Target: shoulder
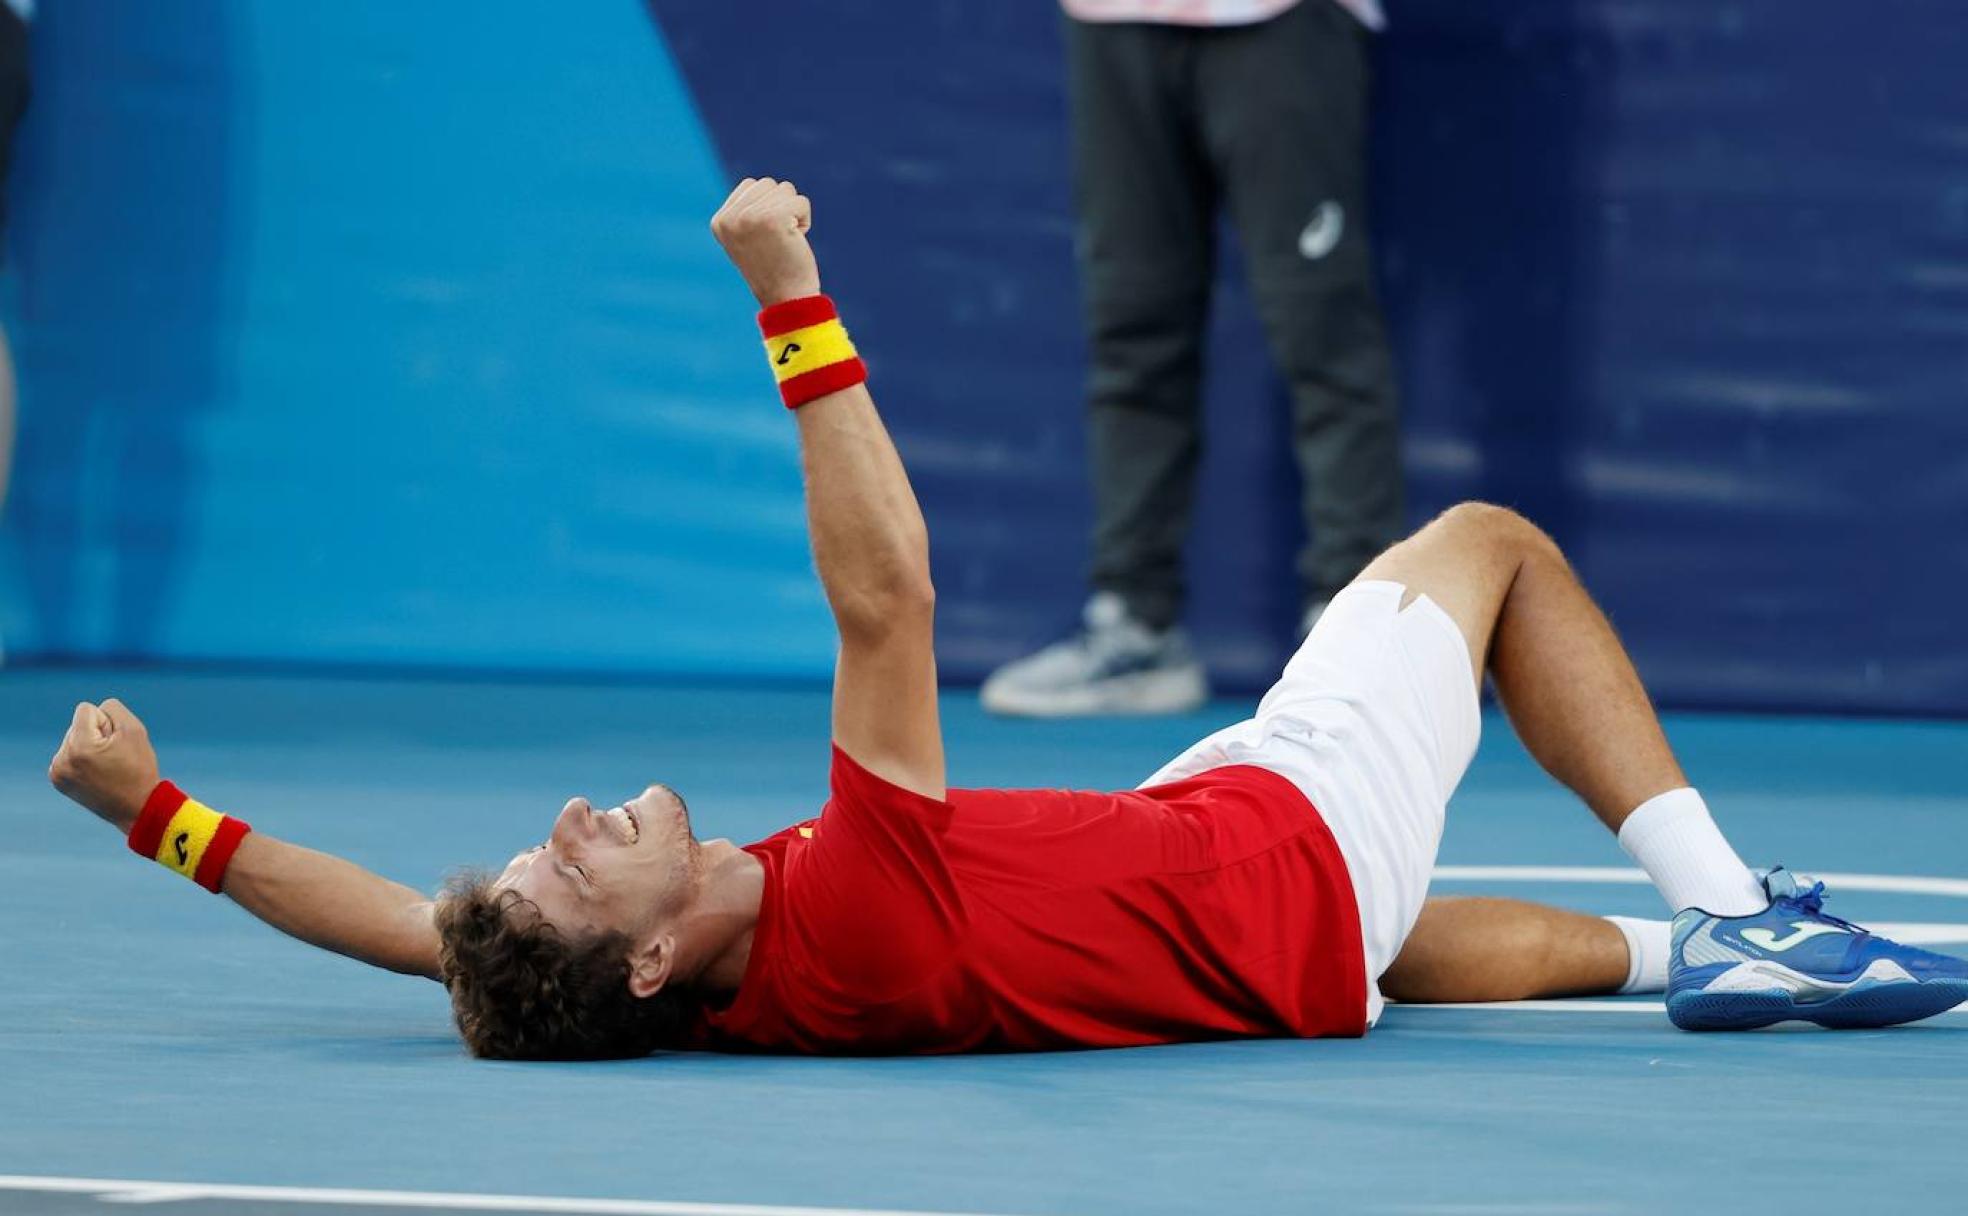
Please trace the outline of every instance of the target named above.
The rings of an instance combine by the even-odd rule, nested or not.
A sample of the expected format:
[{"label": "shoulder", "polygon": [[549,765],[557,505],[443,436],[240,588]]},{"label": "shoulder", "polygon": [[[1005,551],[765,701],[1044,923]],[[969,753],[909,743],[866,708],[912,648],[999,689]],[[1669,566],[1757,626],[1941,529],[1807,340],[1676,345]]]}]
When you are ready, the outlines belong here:
[{"label": "shoulder", "polygon": [[932,798],[897,785],[868,769],[840,746],[833,745],[830,772],[830,801],[822,817],[823,824],[830,819],[845,819],[875,823],[897,822],[912,827],[942,828],[947,825],[954,808],[947,799]]}]

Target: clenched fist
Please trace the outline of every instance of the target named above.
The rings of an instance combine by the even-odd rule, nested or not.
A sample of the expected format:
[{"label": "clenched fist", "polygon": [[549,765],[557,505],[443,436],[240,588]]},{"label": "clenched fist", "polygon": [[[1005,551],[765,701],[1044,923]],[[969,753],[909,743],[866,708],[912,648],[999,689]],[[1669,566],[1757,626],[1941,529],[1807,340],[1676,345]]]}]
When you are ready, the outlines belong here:
[{"label": "clenched fist", "polygon": [[77,706],[73,720],[49,768],[50,780],[59,791],[127,834],[159,780],[159,764],[143,723],[120,702],[112,697],[98,705],[85,702]]},{"label": "clenched fist", "polygon": [[768,178],[742,180],[711,220],[711,230],[762,306],[820,293],[818,264],[806,236],[812,221],[811,203],[792,184]]}]

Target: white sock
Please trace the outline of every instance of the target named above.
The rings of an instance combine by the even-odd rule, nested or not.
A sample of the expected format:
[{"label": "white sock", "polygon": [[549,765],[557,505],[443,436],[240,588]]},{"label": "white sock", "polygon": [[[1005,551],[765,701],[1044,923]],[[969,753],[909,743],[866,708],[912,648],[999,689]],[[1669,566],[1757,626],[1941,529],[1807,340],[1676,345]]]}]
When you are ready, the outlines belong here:
[{"label": "white sock", "polygon": [[1629,954],[1629,966],[1626,978],[1618,990],[1620,994],[1665,992],[1668,981],[1668,961],[1671,927],[1670,922],[1620,916],[1606,916],[1605,920],[1613,924],[1625,938]]},{"label": "white sock", "polygon": [[1624,822],[1618,833],[1621,847],[1647,874],[1673,911],[1694,908],[1722,917],[1753,915],[1770,906],[1767,893],[1720,832],[1699,793],[1686,787],[1661,794],[1640,805]]}]

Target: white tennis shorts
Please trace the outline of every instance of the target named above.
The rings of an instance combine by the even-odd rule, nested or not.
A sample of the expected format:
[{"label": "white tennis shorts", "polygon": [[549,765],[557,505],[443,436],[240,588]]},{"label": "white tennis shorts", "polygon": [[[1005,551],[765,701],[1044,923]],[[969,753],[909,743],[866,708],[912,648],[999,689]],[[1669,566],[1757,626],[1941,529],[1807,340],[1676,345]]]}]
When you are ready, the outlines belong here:
[{"label": "white tennis shorts", "polygon": [[1421,912],[1443,829],[1447,802],[1475,753],[1481,731],[1478,691],[1465,638],[1448,614],[1423,594],[1402,609],[1403,584],[1385,581],[1355,582],[1336,596],[1251,718],[1208,736],[1158,771],[1143,786],[1179,780],[1225,765],[1257,765],[1286,776],[1307,796],[1334,835],[1358,903],[1366,963],[1369,1025],[1378,1019],[1384,1004],[1377,981],[1390,966]]}]

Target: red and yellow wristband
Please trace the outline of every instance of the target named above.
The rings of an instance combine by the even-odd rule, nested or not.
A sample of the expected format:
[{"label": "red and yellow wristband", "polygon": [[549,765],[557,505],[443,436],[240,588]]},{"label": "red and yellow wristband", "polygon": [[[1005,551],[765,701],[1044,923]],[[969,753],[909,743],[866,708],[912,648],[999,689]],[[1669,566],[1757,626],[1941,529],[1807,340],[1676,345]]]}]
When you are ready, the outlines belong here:
[{"label": "red and yellow wristband", "polygon": [[760,312],[758,318],[767,356],[785,405],[792,410],[819,397],[865,382],[868,373],[838,316],[833,300],[823,294],[774,303]]},{"label": "red and yellow wristband", "polygon": [[234,853],[252,829],[245,821],[222,814],[188,797],[170,781],[160,781],[150,795],[127,838],[131,850],[195,881],[216,895],[221,891],[224,873]]}]

